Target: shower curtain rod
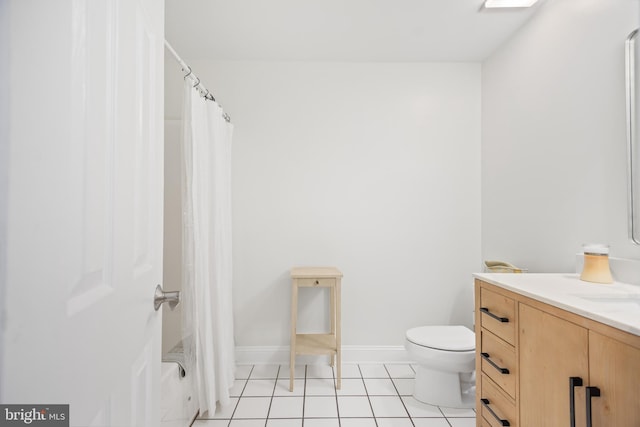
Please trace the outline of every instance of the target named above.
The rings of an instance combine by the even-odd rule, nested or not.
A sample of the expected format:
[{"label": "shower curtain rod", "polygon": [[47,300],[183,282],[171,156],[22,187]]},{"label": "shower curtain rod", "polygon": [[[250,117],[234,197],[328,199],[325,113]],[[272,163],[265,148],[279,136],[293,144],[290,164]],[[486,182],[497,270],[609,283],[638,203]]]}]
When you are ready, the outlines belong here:
[{"label": "shower curtain rod", "polygon": [[[183,71],[188,71],[184,78],[189,78],[195,82],[194,87],[199,91],[200,95],[209,100],[216,102],[216,101],[211,92],[202,84],[200,80],[192,71],[191,67],[187,65],[169,43],[165,38],[164,44],[167,49],[173,56],[182,68]],[[223,117],[226,121],[230,123],[231,119],[227,113],[223,112]]]}]

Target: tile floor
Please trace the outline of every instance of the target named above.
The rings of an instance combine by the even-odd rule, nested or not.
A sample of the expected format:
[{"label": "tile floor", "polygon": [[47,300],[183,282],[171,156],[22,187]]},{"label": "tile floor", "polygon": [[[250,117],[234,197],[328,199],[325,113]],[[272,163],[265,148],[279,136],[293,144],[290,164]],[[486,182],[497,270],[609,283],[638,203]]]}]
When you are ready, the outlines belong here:
[{"label": "tile floor", "polygon": [[475,411],[432,406],[420,402],[411,397],[415,370],[410,364],[344,364],[342,368],[342,390],[335,390],[335,375],[332,367],[317,365],[296,366],[293,392],[289,392],[289,367],[276,365],[242,365],[237,367],[235,383],[231,391],[231,404],[217,409],[215,414],[205,414],[193,422],[193,427],[406,427],[475,427]]}]

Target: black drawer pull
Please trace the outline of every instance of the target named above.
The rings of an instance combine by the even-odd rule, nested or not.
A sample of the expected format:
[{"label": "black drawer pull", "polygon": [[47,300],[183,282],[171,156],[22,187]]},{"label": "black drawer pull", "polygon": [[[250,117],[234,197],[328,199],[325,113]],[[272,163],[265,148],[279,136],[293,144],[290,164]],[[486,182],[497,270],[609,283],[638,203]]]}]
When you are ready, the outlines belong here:
[{"label": "black drawer pull", "polygon": [[580,387],[584,384],[580,377],[570,377],[570,389],[569,393],[570,403],[570,427],[575,427],[575,387]]},{"label": "black drawer pull", "polygon": [[490,355],[488,353],[482,352],[481,354],[482,358],[488,362],[488,363],[502,374],[508,374],[510,373],[509,369],[500,367],[494,362],[490,359]]},{"label": "black drawer pull", "polygon": [[503,426],[510,426],[510,424],[508,420],[504,420],[499,417],[491,408],[489,399],[483,398],[482,397],[481,401],[483,405],[498,422]]},{"label": "black drawer pull", "polygon": [[504,323],[508,323],[509,321],[509,319],[505,317],[500,317],[490,312],[488,308],[484,307],[482,307],[481,309],[480,307],[480,311],[501,322]]},{"label": "black drawer pull", "polygon": [[591,403],[592,397],[598,397],[601,395],[599,387],[586,387],[586,413],[587,419],[586,423],[587,427],[592,427],[592,405]]}]

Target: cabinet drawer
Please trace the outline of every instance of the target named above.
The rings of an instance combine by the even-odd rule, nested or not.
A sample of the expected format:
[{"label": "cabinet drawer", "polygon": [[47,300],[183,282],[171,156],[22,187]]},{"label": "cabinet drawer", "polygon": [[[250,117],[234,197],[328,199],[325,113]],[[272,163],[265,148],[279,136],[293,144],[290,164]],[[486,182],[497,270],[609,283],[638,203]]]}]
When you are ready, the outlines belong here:
[{"label": "cabinet drawer", "polygon": [[481,417],[479,417],[480,422],[480,426],[483,427],[492,427],[490,423],[483,418]]},{"label": "cabinet drawer", "polygon": [[336,282],[336,278],[298,278],[297,281],[299,287],[329,287],[334,286]]},{"label": "cabinet drawer", "polygon": [[481,330],[481,360],[482,372],[489,377],[499,386],[512,397],[515,398],[515,380],[518,375],[515,348],[486,330]]},{"label": "cabinet drawer", "polygon": [[481,326],[485,329],[490,331],[510,344],[515,346],[515,318],[515,301],[512,299],[491,291],[483,287],[480,290]]},{"label": "cabinet drawer", "polygon": [[[492,427],[503,427],[501,420],[506,420],[511,427],[517,427],[518,424],[516,414],[517,413],[515,405],[512,400],[505,395],[486,375],[482,374],[481,379],[481,402],[480,406],[483,419]],[[482,403],[483,399],[486,403]]]}]

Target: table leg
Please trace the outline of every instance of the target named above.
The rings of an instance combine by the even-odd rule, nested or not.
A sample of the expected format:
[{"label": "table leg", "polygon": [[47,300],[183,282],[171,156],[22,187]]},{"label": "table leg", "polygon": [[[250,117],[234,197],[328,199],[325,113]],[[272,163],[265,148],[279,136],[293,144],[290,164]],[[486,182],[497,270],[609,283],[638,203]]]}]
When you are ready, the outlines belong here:
[{"label": "table leg", "polygon": [[[336,295],[336,291],[335,286],[331,286],[330,289],[330,330],[332,334],[336,334]],[[336,355],[332,354],[330,360],[330,365],[335,367],[335,356]]]},{"label": "table leg", "polygon": [[337,361],[336,359],[337,369],[337,390],[341,389],[341,279],[337,278],[336,282],[335,297],[335,322],[336,346],[337,346],[336,350]]},{"label": "table leg", "polygon": [[294,280],[292,286],[291,316],[291,329],[290,352],[290,383],[289,388],[290,392],[293,392],[294,385],[295,367],[296,341],[296,332],[297,312],[298,290],[296,280]]}]

